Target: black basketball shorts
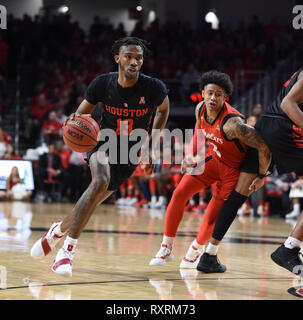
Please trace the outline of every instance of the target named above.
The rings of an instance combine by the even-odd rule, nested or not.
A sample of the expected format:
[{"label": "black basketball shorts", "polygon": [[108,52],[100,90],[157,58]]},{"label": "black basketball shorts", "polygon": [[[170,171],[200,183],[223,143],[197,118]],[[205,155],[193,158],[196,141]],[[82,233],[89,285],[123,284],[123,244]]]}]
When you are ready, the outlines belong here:
[{"label": "black basketball shorts", "polygon": [[272,152],[273,161],[277,168],[279,174],[294,172],[299,175],[303,175],[303,130],[295,125],[287,118],[280,116],[263,114],[258,120],[255,127],[262,137]]},{"label": "black basketball shorts", "polygon": [[[254,148],[248,147],[248,149],[246,153],[246,155],[240,167],[240,172],[253,173],[259,173],[259,163],[258,150]],[[268,169],[268,170],[271,174],[273,172],[274,164],[273,159]]]},{"label": "black basketball shorts", "polygon": [[[110,169],[110,182],[108,188],[108,190],[113,191],[117,190],[125,180],[127,180],[133,173],[137,166],[138,165],[128,164],[115,164],[109,163]],[[86,153],[86,159],[85,159],[89,166],[89,160],[93,153],[97,152],[100,147],[103,143],[99,142],[95,148],[90,151]]]}]

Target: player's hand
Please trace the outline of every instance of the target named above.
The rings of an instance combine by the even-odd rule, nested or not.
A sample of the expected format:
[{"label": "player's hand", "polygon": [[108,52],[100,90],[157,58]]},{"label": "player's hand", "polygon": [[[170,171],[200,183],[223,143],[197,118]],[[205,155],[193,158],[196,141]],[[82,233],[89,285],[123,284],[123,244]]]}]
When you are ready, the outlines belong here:
[{"label": "player's hand", "polygon": [[193,163],[192,159],[186,158],[184,158],[181,163],[181,173],[183,174],[187,172],[192,169]]},{"label": "player's hand", "polygon": [[65,120],[64,125],[64,127],[69,120],[74,120],[76,116],[81,116],[79,115],[87,116],[91,117],[91,114],[83,114],[75,112],[76,113],[73,113]]},{"label": "player's hand", "polygon": [[203,173],[205,168],[205,163],[204,158],[201,159],[200,157],[196,156],[195,157],[191,156],[187,156],[182,160],[181,167],[181,172],[182,174],[185,173],[192,175],[199,175]]},{"label": "player's hand", "polygon": [[80,114],[76,112],[74,113],[73,113],[65,120],[64,125],[65,126],[69,120],[74,120],[75,118],[75,117],[80,115]]},{"label": "player's hand", "polygon": [[252,191],[256,191],[261,188],[264,184],[264,178],[260,179],[262,178],[256,177],[253,181],[249,187],[249,190]]}]

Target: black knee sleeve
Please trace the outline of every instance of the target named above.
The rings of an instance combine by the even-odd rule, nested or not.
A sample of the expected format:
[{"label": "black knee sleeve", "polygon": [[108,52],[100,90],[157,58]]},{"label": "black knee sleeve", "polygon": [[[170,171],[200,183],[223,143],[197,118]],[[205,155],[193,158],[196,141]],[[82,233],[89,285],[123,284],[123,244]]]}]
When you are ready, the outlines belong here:
[{"label": "black knee sleeve", "polygon": [[216,222],[212,236],[215,239],[221,241],[225,235],[235,218],[238,210],[247,199],[248,197],[241,194],[234,190],[233,190],[229,197],[225,202],[218,214]]}]

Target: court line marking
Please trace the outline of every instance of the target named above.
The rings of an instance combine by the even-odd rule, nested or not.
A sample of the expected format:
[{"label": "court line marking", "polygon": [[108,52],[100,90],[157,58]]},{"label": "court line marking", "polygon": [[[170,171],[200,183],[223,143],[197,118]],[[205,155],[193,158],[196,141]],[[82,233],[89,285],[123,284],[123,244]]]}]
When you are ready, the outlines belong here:
[{"label": "court line marking", "polygon": [[[99,284],[122,283],[145,282],[149,282],[150,280],[155,281],[182,281],[186,280],[195,281],[209,281],[236,280],[269,280],[288,281],[293,280],[293,277],[285,278],[278,278],[274,277],[264,278],[254,277],[256,278],[249,278],[239,277],[233,278],[220,277],[216,278],[207,278],[185,279],[179,278],[157,279],[145,279],[123,280],[112,280],[102,281],[80,282],[57,283],[43,284],[31,285],[34,287],[47,287],[75,285],[86,285]],[[29,288],[29,285],[25,285],[23,286],[17,286],[4,288],[0,288],[0,292],[5,290],[22,289]]]},{"label": "court line marking", "polygon": [[236,232],[235,234],[243,237],[247,237],[250,238],[248,237],[257,238],[265,238],[265,239],[269,238],[276,239],[286,239],[289,237],[285,236],[278,236],[262,235],[251,234],[243,233],[238,233]]},{"label": "court line marking", "polygon": [[[163,232],[152,232],[138,231],[116,230],[110,230],[96,229],[98,230],[90,229],[85,229],[81,232],[86,233],[95,233],[116,234],[123,234],[144,235],[154,235],[159,236],[157,235],[163,236]],[[244,243],[261,244],[280,245],[281,243],[282,242],[275,241],[261,240],[245,238],[230,237],[226,237],[224,238],[223,238],[222,242],[240,243]],[[196,236],[197,233],[192,231],[186,232],[182,231],[184,232],[178,232],[176,236],[179,237],[191,237]],[[50,230],[48,228],[36,227],[30,227],[31,231],[37,231],[42,232]],[[256,237],[258,236],[254,236],[252,237]]]}]

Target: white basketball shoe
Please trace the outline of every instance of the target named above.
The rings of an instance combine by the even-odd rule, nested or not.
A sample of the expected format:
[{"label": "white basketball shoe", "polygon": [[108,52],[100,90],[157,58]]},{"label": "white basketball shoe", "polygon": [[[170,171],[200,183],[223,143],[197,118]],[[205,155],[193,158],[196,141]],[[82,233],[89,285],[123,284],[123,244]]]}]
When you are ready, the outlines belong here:
[{"label": "white basketball shoe", "polygon": [[180,268],[195,269],[197,266],[199,262],[199,259],[203,251],[204,247],[204,246],[199,249],[195,246],[195,241],[193,241],[188,250],[186,254],[182,260],[180,264]]},{"label": "white basketball shoe", "polygon": [[73,247],[74,246],[70,245],[67,250],[63,248],[60,249],[55,259],[52,267],[52,271],[56,273],[67,277],[71,277],[72,275],[72,265],[74,253]]},{"label": "white basketball shoe", "polygon": [[166,265],[166,262],[171,261],[174,259],[174,256],[172,252],[172,245],[166,244],[161,244],[161,248],[160,249],[157,253],[155,257],[152,258],[149,264],[150,265],[159,265],[163,266]]},{"label": "white basketball shoe", "polygon": [[46,234],[35,243],[31,249],[30,255],[34,258],[41,258],[49,254],[55,247],[58,243],[64,236],[64,234],[59,235],[60,233],[60,226],[62,222],[63,221],[57,221],[52,224],[52,225]]}]

